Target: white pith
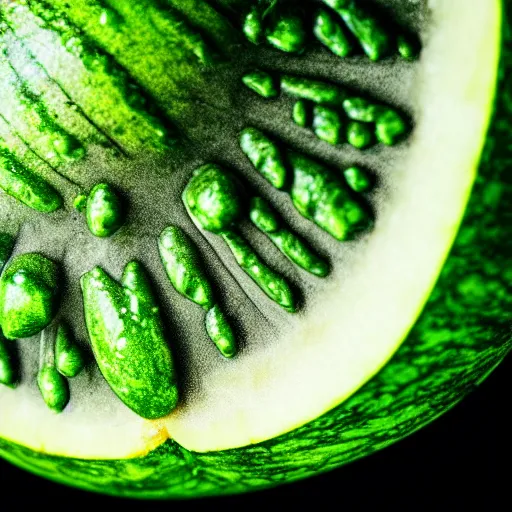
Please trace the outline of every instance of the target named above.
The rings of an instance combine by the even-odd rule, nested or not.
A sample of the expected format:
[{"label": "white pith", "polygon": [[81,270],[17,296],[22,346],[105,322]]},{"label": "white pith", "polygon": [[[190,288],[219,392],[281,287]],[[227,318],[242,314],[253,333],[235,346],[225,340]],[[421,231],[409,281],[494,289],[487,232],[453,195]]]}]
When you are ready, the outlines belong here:
[{"label": "white pith", "polygon": [[226,364],[203,377],[200,396],[189,406],[180,408],[168,418],[154,422],[144,421],[120,405],[114,421],[106,425],[100,417],[69,421],[72,409],[59,416],[41,407],[35,408],[31,405],[38,397],[31,392],[0,388],[0,436],[42,452],[84,458],[124,458],[146,453],[170,437],[191,451],[210,451],[233,448],[263,441],[294,429],[328,411],[351,395],[382,368],[403,342],[427,300],[453,241],[464,212],[474,179],[491,112],[500,41],[500,2],[496,0],[473,0],[469,9],[467,0],[429,0],[432,16],[432,32],[424,49],[415,87],[417,111],[416,126],[410,148],[403,160],[396,162],[397,188],[391,191],[390,207],[380,213],[375,229],[355,259],[349,262],[350,274],[345,273],[343,263],[335,265],[325,292],[308,305],[306,313],[293,324],[282,329],[276,342],[249,349],[235,367]]}]

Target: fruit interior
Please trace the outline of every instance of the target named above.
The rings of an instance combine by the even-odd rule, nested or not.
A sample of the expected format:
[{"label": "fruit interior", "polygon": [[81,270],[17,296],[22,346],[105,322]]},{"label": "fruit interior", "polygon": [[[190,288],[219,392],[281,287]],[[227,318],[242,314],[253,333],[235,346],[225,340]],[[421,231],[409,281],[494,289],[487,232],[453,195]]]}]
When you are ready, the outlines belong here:
[{"label": "fruit interior", "polygon": [[[79,277],[98,264],[118,278],[126,262],[136,259],[146,264],[159,292],[181,378],[181,404],[168,418],[146,422],[125,407],[113,394],[93,364],[71,383],[72,402],[62,414],[54,415],[41,401],[34,378],[38,361],[38,339],[19,340],[22,379],[17,389],[0,388],[0,436],[39,451],[82,458],[123,458],[146,453],[170,437],[192,451],[213,451],[256,443],[291,430],[324,413],[351,395],[381,369],[402,343],[428,297],[455,237],[473,182],[491,108],[497,63],[499,3],[479,0],[468,9],[464,1],[388,2],[402,22],[421,32],[424,46],[420,62],[411,64],[392,59],[375,64],[363,59],[334,60],[318,49],[294,58],[269,50],[239,50],[222,14],[203,4],[182,1],[182,10],[204,28],[210,26],[231,60],[203,68],[188,55],[176,29],[168,28],[168,43],[141,25],[142,15],[122,2],[111,2],[125,18],[120,27],[99,29],[91,23],[95,4],[78,1],[66,10],[70,18],[112,53],[157,100],[158,114],[170,117],[187,140],[173,149],[159,152],[160,139],[140,127],[148,120],[123,118],[122,103],[113,117],[122,129],[112,130],[126,156],[117,156],[81,112],[65,103],[61,89],[34,68],[36,60],[90,106],[92,115],[104,121],[111,107],[107,79],[96,86],[80,65],[81,59],[63,51],[56,33],[40,28],[23,4],[8,20],[23,27],[3,34],[14,68],[24,70],[45,93],[45,102],[60,113],[59,121],[88,142],[85,160],[56,166],[62,178],[45,165],[42,170],[65,197],[66,209],[53,214],[35,214],[6,195],[0,195],[0,225],[18,235],[15,253],[38,252],[64,264],[66,283],[62,312],[82,340],[87,340],[83,319]],[[303,307],[293,316],[268,301],[235,264],[225,246],[216,237],[197,230],[186,215],[180,196],[194,169],[213,160],[241,172],[258,192],[270,200],[286,220],[332,262],[332,274],[323,282],[289,265],[266,239],[244,225],[242,229],[267,260],[303,292]],[[361,163],[376,173],[378,185],[368,198],[377,219],[373,231],[342,245],[297,216],[286,197],[272,189],[248,164],[237,143],[240,130],[253,125],[336,168]],[[394,148],[375,147],[362,153],[346,147],[336,149],[309,136],[289,121],[291,104],[286,98],[267,103],[240,88],[241,74],[256,64],[267,68],[331,80],[367,92],[410,113],[415,125],[409,140]],[[203,313],[172,291],[159,260],[157,235],[171,223],[183,226],[200,248],[229,316],[235,319],[242,350],[234,360],[223,360],[204,332]],[[77,189],[68,179],[88,190],[102,179],[113,183],[127,196],[130,207],[127,225],[110,240],[97,240],[89,234],[82,216],[70,208]],[[26,127],[14,130],[0,121],[0,130],[12,147],[24,146],[19,135]],[[95,87],[106,87],[106,95],[98,98]],[[127,37],[134,42],[125,52]],[[138,57],[157,54],[166,58]]]}]

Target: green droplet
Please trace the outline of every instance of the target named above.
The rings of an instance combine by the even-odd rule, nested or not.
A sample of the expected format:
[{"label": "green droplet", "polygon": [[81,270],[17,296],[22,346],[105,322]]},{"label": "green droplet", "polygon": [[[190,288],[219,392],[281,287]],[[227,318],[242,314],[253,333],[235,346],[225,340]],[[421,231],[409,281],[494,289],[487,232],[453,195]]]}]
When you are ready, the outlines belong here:
[{"label": "green droplet", "polygon": [[240,266],[255,282],[266,295],[289,312],[296,312],[297,308],[294,296],[290,286],[287,281],[264,263],[245,239],[234,231],[222,233],[223,238],[227,243],[237,262]]},{"label": "green droplet", "polygon": [[343,27],[337,21],[332,14],[322,8],[314,19],[314,33],[318,40],[337,56],[344,58],[350,55],[353,50],[352,44]]},{"label": "green droplet", "polygon": [[377,120],[378,116],[381,111],[380,107],[363,98],[355,97],[351,98],[347,98],[343,103],[343,108],[346,114],[351,120],[364,122],[367,123],[373,123]]},{"label": "green droplet", "polygon": [[251,202],[251,208],[250,217],[255,226],[267,235],[281,252],[294,263],[305,270],[319,277],[325,277],[329,272],[329,267],[328,263],[318,256],[308,244],[301,238],[281,223],[277,213],[273,211],[269,204],[261,198],[254,198]]},{"label": "green droplet", "polygon": [[287,178],[287,168],[280,149],[277,144],[272,141],[260,131],[254,128],[247,128],[241,133],[240,142],[240,147],[260,174],[264,177],[276,188],[281,189],[285,186]]},{"label": "green droplet", "polygon": [[287,13],[276,17],[267,30],[266,34],[266,38],[269,43],[276,48],[281,51],[289,53],[297,53],[303,51],[307,37],[303,19],[298,15],[291,13]]},{"label": "green droplet", "polygon": [[235,356],[237,352],[236,339],[233,331],[225,315],[218,305],[216,305],[211,309],[209,310],[206,316],[206,329],[210,338],[215,344],[223,356],[227,358],[231,358]]},{"label": "green droplet", "polygon": [[362,193],[366,192],[370,190],[372,186],[372,181],[370,176],[364,169],[354,166],[345,170],[344,173],[345,178],[348,184],[355,192]]},{"label": "green droplet", "polygon": [[161,234],[159,238],[159,249],[161,258],[168,277],[174,288],[181,294],[193,302],[208,310],[214,305],[214,296],[212,287],[209,280],[204,271],[200,256],[196,246],[183,230],[175,226],[172,226],[165,229]]},{"label": "green droplet", "polygon": [[123,224],[125,219],[125,214],[121,198],[110,184],[100,183],[93,188],[88,197],[86,208],[86,217],[88,226],[92,234],[95,236],[103,238],[112,236]]},{"label": "green droplet", "polygon": [[314,107],[313,114],[313,130],[318,138],[330,144],[335,145],[341,142],[341,133],[342,123],[341,118],[338,112],[328,107],[318,105]]},{"label": "green droplet", "polygon": [[346,92],[341,87],[324,82],[286,75],[281,77],[281,88],[283,92],[293,97],[300,99],[308,100],[319,104],[340,107],[346,97]]},{"label": "green droplet", "polygon": [[307,102],[302,100],[300,100],[294,103],[292,118],[294,122],[299,126],[305,128],[309,125],[310,114]]},{"label": "green droplet", "polygon": [[94,354],[101,372],[112,389],[123,402],[138,415],[147,419],[156,419],[166,416],[176,407],[178,400],[177,378],[172,356],[166,339],[157,301],[151,288],[148,276],[140,264],[132,261],[126,266],[121,284],[114,280],[102,269],[98,267],[82,276],[81,280],[86,324]]},{"label": "green droplet", "polygon": [[73,205],[76,210],[83,213],[86,209],[87,205],[87,196],[83,194],[79,194],[74,200]]},{"label": "green droplet", "polygon": [[242,79],[244,84],[259,95],[265,98],[273,98],[277,97],[279,93],[275,82],[271,75],[265,72],[261,71],[256,71],[244,75]]},{"label": "green droplet", "polygon": [[69,386],[67,380],[59,373],[55,367],[46,365],[38,372],[38,386],[44,401],[49,408],[58,413],[62,412],[65,408],[69,401],[70,396],[69,391]]},{"label": "green droplet", "polygon": [[242,213],[242,207],[240,197],[241,192],[239,185],[233,176],[215,164],[207,164],[196,171],[185,189],[183,197],[185,203],[194,217],[205,230],[218,233],[230,228],[240,217]]},{"label": "green droplet", "polygon": [[413,38],[403,34],[398,36],[397,41],[398,50],[401,57],[407,60],[414,60],[418,55],[420,51],[420,45],[418,41]]},{"label": "green droplet", "polygon": [[58,282],[59,278],[57,264],[38,254],[25,254],[15,258],[9,266],[3,273],[0,279],[0,324],[6,338],[13,339],[30,337],[42,331],[54,318],[58,304]]},{"label": "green droplet", "polygon": [[408,126],[404,120],[395,110],[387,109],[379,115],[376,124],[376,135],[378,140],[385,145],[391,146],[397,143],[404,135],[408,131]]},{"label": "green droplet", "polygon": [[350,30],[358,40],[367,56],[375,62],[389,54],[391,43],[391,38],[379,20],[374,16],[363,6],[356,0],[349,0],[345,1],[335,0],[322,0],[328,5],[336,10]]},{"label": "green droplet", "polygon": [[256,7],[254,7],[250,13],[246,17],[244,21],[243,31],[247,39],[252,43],[257,45],[261,43],[263,39],[264,34],[263,17],[261,10]]},{"label": "green droplet", "polygon": [[360,122],[354,121],[349,123],[347,127],[347,142],[356,148],[361,149],[367,148],[373,141],[373,134],[371,129],[369,125]]},{"label": "green droplet", "polygon": [[74,378],[80,373],[85,366],[85,357],[83,352],[73,338],[68,326],[64,324],[60,324],[58,328],[55,344],[55,363],[58,371],[64,376],[68,378]]}]

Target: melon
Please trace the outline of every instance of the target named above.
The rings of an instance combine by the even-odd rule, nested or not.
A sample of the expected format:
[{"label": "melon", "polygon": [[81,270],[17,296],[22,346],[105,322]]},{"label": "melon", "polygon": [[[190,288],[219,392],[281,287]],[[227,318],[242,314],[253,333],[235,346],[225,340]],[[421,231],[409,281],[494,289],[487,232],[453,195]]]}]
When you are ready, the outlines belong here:
[{"label": "melon", "polygon": [[511,113],[506,2],[475,0],[469,10],[464,0],[387,1],[325,0],[304,3],[238,0],[106,0],[16,0],[1,7],[0,112],[0,267],[0,455],[10,462],[49,479],[97,492],[139,498],[183,498],[247,492],[315,475],[370,454],[404,438],[450,409],[485,379],[510,351],[511,263],[508,119]]}]

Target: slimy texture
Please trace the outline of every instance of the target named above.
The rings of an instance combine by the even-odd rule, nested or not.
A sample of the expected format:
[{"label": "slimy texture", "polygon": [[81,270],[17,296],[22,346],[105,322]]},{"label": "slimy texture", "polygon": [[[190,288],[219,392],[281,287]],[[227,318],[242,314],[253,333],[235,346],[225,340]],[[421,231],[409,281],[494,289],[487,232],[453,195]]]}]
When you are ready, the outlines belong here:
[{"label": "slimy texture", "polygon": [[344,171],[344,176],[347,183],[351,189],[358,193],[362,193],[367,192],[371,189],[373,184],[370,176],[367,171],[361,168],[356,166],[352,166]]},{"label": "slimy texture", "polygon": [[270,46],[287,53],[301,53],[305,48],[309,40],[314,36],[317,41],[339,58],[346,58],[355,53],[357,45],[371,61],[378,61],[395,53],[407,60],[415,59],[420,50],[419,42],[399,28],[383,18],[382,13],[375,13],[372,8],[358,0],[321,0],[329,9],[319,9],[314,18],[311,35],[302,11],[287,4],[269,0],[259,1],[244,18],[243,31],[247,40],[254,44],[259,45],[266,41]]},{"label": "slimy texture", "polygon": [[58,328],[55,343],[55,365],[59,373],[68,378],[74,378],[80,373],[85,366],[86,361],[84,353],[76,343],[68,326],[61,323]]},{"label": "slimy texture", "polygon": [[178,400],[177,378],[172,356],[164,331],[163,325],[158,306],[145,271],[139,263],[131,262],[125,268],[121,283],[117,282],[99,267],[82,276],[81,283],[83,295],[86,324],[95,357],[101,371],[111,388],[123,402],[138,415],[147,419],[156,419],[166,416],[176,407]]},{"label": "slimy texture", "polygon": [[232,175],[216,165],[206,165],[195,172],[193,177],[188,184],[183,194],[183,198],[188,211],[203,229],[221,235],[233,254],[239,266],[247,273],[266,295],[289,312],[296,312],[296,306],[292,291],[286,280],[264,263],[251,246],[237,231],[237,223],[244,217],[245,213],[241,196],[241,186]]},{"label": "slimy texture", "polygon": [[212,287],[209,280],[204,271],[197,248],[183,230],[175,226],[170,226],[163,231],[159,238],[159,250],[162,261],[168,277],[173,287],[182,295],[207,311],[213,307],[215,301]]},{"label": "slimy texture", "polygon": [[46,181],[39,177],[18,161],[7,149],[3,142],[0,139],[0,188],[10,196],[34,210],[45,213],[50,213],[62,207],[63,201],[59,193],[50,185]]},{"label": "slimy texture", "polygon": [[390,53],[392,46],[392,39],[378,18],[361,6],[357,0],[323,0],[324,3],[335,10],[359,42],[365,54],[373,61],[379,60],[386,56]]},{"label": "slimy texture", "polygon": [[55,363],[55,344],[54,325],[47,328],[41,333],[40,350],[40,366],[37,378],[38,387],[42,397],[47,406],[58,414],[64,410],[70,399],[70,393],[68,381],[57,369]]},{"label": "slimy texture", "polygon": [[242,79],[243,83],[250,89],[265,98],[274,98],[278,96],[279,93],[274,78],[268,73],[258,70],[244,75]]},{"label": "slimy texture", "polygon": [[255,226],[268,236],[280,251],[294,263],[303,269],[319,277],[324,277],[328,275],[329,271],[329,267],[328,263],[318,256],[310,246],[301,238],[283,225],[277,214],[266,201],[261,198],[252,198],[250,216],[252,221]]},{"label": "slimy texture", "polygon": [[[282,75],[279,82],[281,92],[297,100],[293,108],[292,118],[296,124],[304,128],[310,127],[318,138],[332,145],[336,145],[345,142],[360,150],[364,149],[378,142],[388,146],[392,146],[400,142],[410,131],[409,123],[404,116],[393,108],[370,99],[360,97],[340,86],[321,81],[306,78],[287,75]],[[263,86],[256,87],[244,80],[245,84],[252,90],[261,96],[268,97],[262,92]],[[272,84],[278,83],[272,77]],[[257,76],[255,71],[251,76]],[[261,76],[267,75],[261,71]]]},{"label": "slimy texture", "polygon": [[204,265],[200,257],[197,247],[181,228],[170,226],[161,233],[159,240],[159,249],[162,262],[173,288],[185,297],[207,311],[205,322],[207,333],[224,357],[231,358],[236,354],[236,340],[232,329],[225,315],[216,301],[210,281],[204,270]]},{"label": "slimy texture", "polygon": [[54,317],[58,308],[59,280],[60,276],[57,265],[52,261],[38,254],[25,254],[15,258],[2,275],[0,279],[0,325],[4,335],[8,339],[13,339],[29,337],[37,334],[50,324]]},{"label": "slimy texture", "polygon": [[294,152],[289,152],[290,162],[294,172],[294,179],[290,194],[294,205],[301,215],[310,220],[326,231],[339,241],[351,240],[354,234],[367,228],[371,223],[371,218],[369,213],[360,202],[353,197],[338,177],[327,168],[304,156]]},{"label": "slimy texture", "polygon": [[277,144],[260,131],[251,127],[243,132],[241,138],[241,148],[259,172],[269,174],[265,169],[269,162],[275,167],[275,162],[279,162],[279,168],[283,170],[283,176],[290,175],[291,184],[288,189],[295,207],[301,215],[314,222],[321,228],[340,241],[351,240],[356,233],[370,227],[372,220],[370,214],[361,201],[354,196],[340,177],[328,168],[303,155],[287,149],[280,149]]},{"label": "slimy texture", "polygon": [[260,131],[253,128],[247,128],[241,133],[240,140],[240,144],[242,149],[259,173],[270,183],[277,189],[281,189],[285,186],[287,179],[287,171],[286,164],[280,150],[277,145]]},{"label": "slimy texture", "polygon": [[258,285],[267,296],[286,310],[293,313],[298,309],[290,286],[285,279],[275,272],[262,261],[254,250],[243,237],[233,231],[227,231],[222,234],[223,238],[228,245],[238,264]]},{"label": "slimy texture", "polygon": [[353,45],[350,39],[347,35],[341,23],[339,23],[335,16],[325,9],[321,9],[316,16],[314,22],[314,34],[317,39],[333,53],[340,58],[348,57],[353,51]]},{"label": "slimy texture", "polygon": [[87,224],[92,234],[97,237],[104,238],[112,236],[121,227],[124,222],[125,214],[122,201],[117,192],[111,185],[104,183],[100,183],[93,188],[88,197],[86,205],[86,214]]},{"label": "slimy texture", "polygon": [[225,314],[219,306],[215,305],[208,312],[206,316],[206,329],[209,336],[223,356],[230,359],[236,355],[237,351],[236,339],[232,328]]}]

